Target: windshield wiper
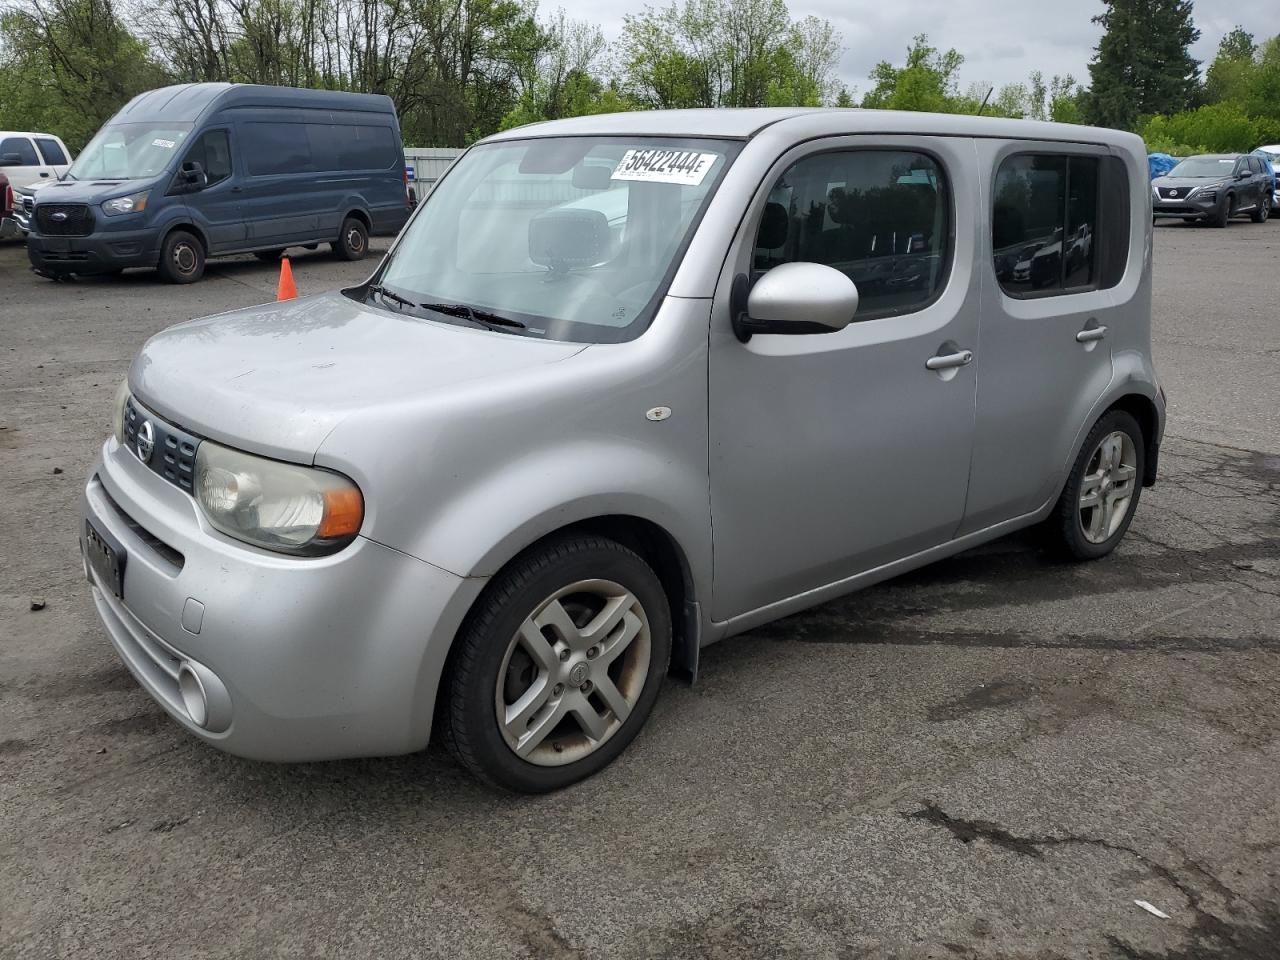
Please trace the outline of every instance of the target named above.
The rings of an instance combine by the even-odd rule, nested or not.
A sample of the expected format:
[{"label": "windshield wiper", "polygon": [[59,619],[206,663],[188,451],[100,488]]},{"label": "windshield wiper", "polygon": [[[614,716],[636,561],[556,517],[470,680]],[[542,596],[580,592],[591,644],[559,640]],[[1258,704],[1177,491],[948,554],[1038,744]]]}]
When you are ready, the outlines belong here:
[{"label": "windshield wiper", "polygon": [[415,307],[417,305],[412,301],[398,294],[381,284],[374,284],[369,286],[367,292],[370,294],[376,294],[384,299],[395,303],[401,306]]},{"label": "windshield wiper", "polygon": [[419,307],[448,315],[471,320],[490,329],[515,328],[522,329],[526,328],[526,324],[518,320],[501,315],[487,310],[474,308],[465,304],[457,303],[421,303]]}]

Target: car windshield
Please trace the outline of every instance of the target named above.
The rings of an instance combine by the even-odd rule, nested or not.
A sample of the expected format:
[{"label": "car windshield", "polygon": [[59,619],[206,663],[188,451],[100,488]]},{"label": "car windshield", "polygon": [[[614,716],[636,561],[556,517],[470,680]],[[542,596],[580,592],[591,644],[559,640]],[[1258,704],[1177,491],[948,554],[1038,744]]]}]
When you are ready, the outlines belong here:
[{"label": "car windshield", "polygon": [[[386,308],[416,311],[443,322],[484,324],[517,335],[590,343],[624,341],[640,334],[650,320],[706,203],[741,144],[732,141],[629,137],[567,137],[520,140],[480,145],[467,152],[432,191],[396,245],[372,288]],[[424,303],[447,308],[420,310]]]},{"label": "car windshield", "polygon": [[170,122],[115,123],[102,127],[71,166],[67,175],[72,179],[106,179],[117,180],[140,179],[156,175],[165,169],[192,129],[192,123]]},{"label": "car windshield", "polygon": [[1197,178],[1219,178],[1228,176],[1232,174],[1236,160],[1230,157],[1221,158],[1213,157],[1193,157],[1181,161],[1166,175],[1170,177]]}]

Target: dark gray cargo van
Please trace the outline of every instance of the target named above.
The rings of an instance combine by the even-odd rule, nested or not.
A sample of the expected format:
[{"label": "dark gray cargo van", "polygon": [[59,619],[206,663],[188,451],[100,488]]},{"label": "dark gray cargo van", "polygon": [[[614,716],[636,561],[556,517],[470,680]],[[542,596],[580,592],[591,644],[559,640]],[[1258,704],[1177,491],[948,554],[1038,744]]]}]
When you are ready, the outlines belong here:
[{"label": "dark gray cargo van", "polygon": [[168,282],[189,283],[203,276],[206,257],[251,252],[263,259],[276,259],[288,246],[329,243],[337,256],[354,261],[366,255],[370,234],[396,234],[407,219],[409,208],[402,143],[394,106],[387,96],[254,85],[207,83],[170,86],[141,94],[119,111],[94,137],[62,179],[37,191],[26,248],[35,273],[51,278],[119,272],[128,267],[155,267]]}]

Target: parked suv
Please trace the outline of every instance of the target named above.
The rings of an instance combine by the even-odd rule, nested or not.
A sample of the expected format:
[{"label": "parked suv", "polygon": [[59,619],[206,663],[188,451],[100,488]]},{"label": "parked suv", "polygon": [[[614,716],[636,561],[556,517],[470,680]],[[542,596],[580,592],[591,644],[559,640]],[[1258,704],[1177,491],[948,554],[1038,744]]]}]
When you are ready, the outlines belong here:
[{"label": "parked suv", "polygon": [[[116,649],[139,681],[187,731],[245,757],[294,760],[403,753],[424,747],[434,723],[463,766],[515,791],[553,790],[595,772],[616,757],[644,724],[669,668],[692,679],[703,646],[1037,523],[1062,555],[1087,561],[1115,550],[1155,474],[1166,409],[1152,363],[1149,187],[1143,141],[1120,131],[969,116],[768,109],[637,113],[571,119],[507,131],[471,147],[432,190],[369,280],[342,291],[190,321],[153,336],[133,363],[112,407],[115,425],[84,488],[81,546],[95,604]],[[1006,266],[1012,250],[1038,261],[1024,277]]]},{"label": "parked suv", "polygon": [[167,87],[136,96],[96,134],[62,180],[42,187],[34,197],[27,246],[33,269],[46,277],[112,273],[131,267],[156,267],[164,280],[186,284],[202,277],[207,257],[252,252],[267,260],[277,259],[287,246],[328,243],[339,257],[353,261],[366,256],[370,234],[395,234],[409,214],[402,145],[394,106],[387,96],[209,82]]},{"label": "parked suv", "polygon": [[1190,157],[1181,161],[1166,175],[1155,179],[1151,184],[1153,217],[1180,217],[1186,221],[1202,220],[1216,227],[1225,227],[1231,218],[1247,214],[1256,224],[1268,220],[1272,205],[1271,181],[1260,157],[1250,154],[1209,154]]},{"label": "parked suv", "polygon": [[1271,211],[1280,210],[1280,172],[1280,144],[1273,144],[1260,147],[1254,150],[1253,154],[1262,158],[1271,176],[1273,193]]}]

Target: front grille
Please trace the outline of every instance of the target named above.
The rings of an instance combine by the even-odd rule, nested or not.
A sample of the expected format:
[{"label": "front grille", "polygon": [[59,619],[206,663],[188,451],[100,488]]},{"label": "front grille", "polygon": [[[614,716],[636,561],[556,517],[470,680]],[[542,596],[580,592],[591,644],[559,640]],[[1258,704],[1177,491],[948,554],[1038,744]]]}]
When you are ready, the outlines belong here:
[{"label": "front grille", "polygon": [[[193,483],[196,449],[200,443],[200,439],[166,423],[140,406],[132,396],[125,402],[124,421],[125,445],[131,450],[153,471],[182,490],[193,494]],[[138,445],[139,431],[143,429],[145,423],[151,424],[152,449],[145,458]]]},{"label": "front grille", "polygon": [[24,196],[22,199],[22,208],[27,215],[31,215],[34,210],[34,198],[31,196]]},{"label": "front grille", "polygon": [[78,237],[91,235],[94,228],[94,217],[89,207],[83,204],[61,204],[41,203],[35,209],[36,222],[40,233],[47,236],[61,236]]},{"label": "front grille", "polygon": [[1192,188],[1177,188],[1161,187],[1159,191],[1161,199],[1185,199],[1190,193]]},{"label": "front grille", "polygon": [[121,522],[140,540],[149,547],[172,568],[168,575],[176,577],[185,566],[185,557],[181,552],[153,534],[124,510],[110,495],[99,480],[97,490],[106,505],[110,507]]}]

